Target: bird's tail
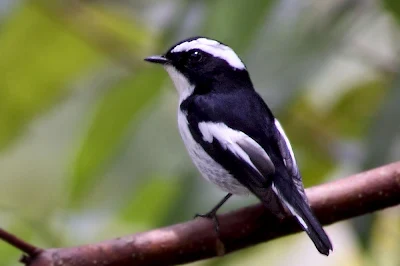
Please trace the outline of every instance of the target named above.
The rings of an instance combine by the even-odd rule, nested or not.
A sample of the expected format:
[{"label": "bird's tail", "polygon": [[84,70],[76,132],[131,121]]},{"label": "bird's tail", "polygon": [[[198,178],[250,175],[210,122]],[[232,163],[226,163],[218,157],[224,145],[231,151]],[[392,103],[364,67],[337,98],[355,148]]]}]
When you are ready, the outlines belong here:
[{"label": "bird's tail", "polygon": [[284,204],[297,219],[299,223],[304,230],[308,235],[320,253],[328,256],[330,251],[334,250],[333,249],[331,242],[329,238],[316,218],[313,213],[305,197],[298,189],[293,181],[278,177],[273,182],[272,188]]}]

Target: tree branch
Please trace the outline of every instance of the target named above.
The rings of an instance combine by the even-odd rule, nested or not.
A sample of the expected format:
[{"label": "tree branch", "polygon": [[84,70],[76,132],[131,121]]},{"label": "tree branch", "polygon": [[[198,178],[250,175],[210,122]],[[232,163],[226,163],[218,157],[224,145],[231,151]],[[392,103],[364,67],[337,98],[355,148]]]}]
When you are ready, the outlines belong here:
[{"label": "tree branch", "polygon": [[43,251],[43,250],[26,242],[25,241],[6,231],[4,229],[0,228],[0,239],[1,239],[12,246],[22,251],[30,257],[33,257]]},{"label": "tree branch", "polygon": [[[47,249],[39,252],[36,256],[23,262],[30,266],[49,266],[53,265],[74,266],[105,265],[111,266],[146,265],[163,265],[180,264],[222,255],[253,245],[300,231],[299,227],[292,217],[287,217],[281,220],[267,211],[259,204],[228,213],[220,216],[220,239],[215,234],[212,222],[205,219],[198,219],[164,228],[88,245],[68,248]],[[400,162],[397,162],[339,180],[308,189],[307,194],[313,209],[322,224],[329,224],[396,205],[400,203]],[[14,244],[6,238],[2,232],[0,237],[16,247],[29,254],[23,245]]]}]

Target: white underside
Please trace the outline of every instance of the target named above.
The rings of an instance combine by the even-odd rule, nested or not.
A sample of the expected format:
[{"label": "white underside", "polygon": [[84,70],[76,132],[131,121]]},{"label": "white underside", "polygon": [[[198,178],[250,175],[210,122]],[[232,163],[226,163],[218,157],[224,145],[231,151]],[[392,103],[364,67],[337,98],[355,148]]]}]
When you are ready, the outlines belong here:
[{"label": "white underside", "polygon": [[[182,139],[191,158],[203,177],[207,180],[215,184],[221,189],[229,193],[243,195],[250,192],[243,186],[227,171],[219,164],[213,160],[193,138],[189,130],[186,116],[181,111],[178,106],[178,126]],[[190,84],[188,80],[172,66],[166,64],[165,68],[170,76],[179,94],[179,105],[188,97],[193,93],[194,86]]]},{"label": "white underside", "polygon": [[215,184],[221,189],[232,194],[245,195],[249,193],[248,189],[242,185],[227,171],[218,163],[211,158],[204,150],[193,138],[189,130],[187,120],[185,115],[178,109],[178,125],[180,133],[189,154],[192,160],[202,175],[206,180],[210,181]]},{"label": "white underside", "polygon": [[[245,195],[249,194],[249,190],[242,185],[227,171],[218,163],[211,158],[204,150],[193,138],[189,130],[187,118],[178,107],[178,125],[181,136],[192,160],[204,178],[209,181],[215,184],[221,189],[232,194]],[[232,139],[242,138],[244,136],[237,132],[232,132],[220,125],[214,124],[202,124],[199,129],[201,130],[205,141],[211,142],[214,137],[233,152],[249,163],[254,167],[246,154],[232,143]],[[194,87],[187,79],[172,66],[166,65],[165,68],[170,76],[179,94],[179,105],[194,92]],[[291,146],[278,120],[275,120],[275,124],[285,141],[290,153],[290,158],[285,158],[284,165],[288,165],[288,159],[291,160],[292,174],[296,174],[298,170]],[[304,229],[307,229],[307,225],[305,222],[288,202],[282,196],[273,183],[272,188],[283,203],[287,206],[290,211],[298,220]],[[230,139],[224,141],[224,133],[228,133]],[[269,160],[267,153],[261,155]],[[301,183],[301,180],[296,181]]]}]

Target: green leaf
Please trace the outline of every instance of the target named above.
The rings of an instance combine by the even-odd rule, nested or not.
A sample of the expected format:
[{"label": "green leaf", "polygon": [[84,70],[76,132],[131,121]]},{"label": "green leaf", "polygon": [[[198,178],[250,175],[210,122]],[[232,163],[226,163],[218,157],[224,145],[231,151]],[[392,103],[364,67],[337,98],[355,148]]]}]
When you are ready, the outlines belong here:
[{"label": "green leaf", "polygon": [[20,134],[25,125],[38,114],[46,110],[59,100],[70,89],[69,84],[84,75],[97,64],[105,60],[103,53],[107,53],[118,60],[130,58],[130,54],[142,56],[148,47],[150,36],[148,32],[131,21],[101,10],[83,4],[74,12],[46,1],[27,1],[16,10],[2,26],[2,31],[0,35],[0,120],[0,149],[5,147],[13,139]]},{"label": "green leaf", "polygon": [[398,75],[390,86],[390,89],[382,100],[378,110],[377,110],[374,121],[370,126],[367,132],[367,136],[366,140],[367,146],[366,152],[367,156],[363,164],[363,169],[369,169],[386,163],[389,158],[389,154],[393,151],[393,146],[399,135],[400,129],[400,125],[397,121],[397,118],[400,117],[400,75]]},{"label": "green leaf", "polygon": [[400,220],[399,209],[392,208],[394,209],[376,213],[376,221],[373,225],[371,232],[371,249],[368,255],[364,260],[370,264],[365,263],[364,265],[378,265],[395,266],[400,265],[400,252],[399,254],[400,246],[399,238],[400,236]]},{"label": "green leaf", "polygon": [[319,111],[304,97],[299,98],[290,111],[287,116],[283,118],[282,123],[292,143],[299,162],[305,185],[308,186],[320,183],[325,176],[334,169],[335,165],[334,159],[331,153],[331,148],[338,141],[345,139],[358,139],[365,136],[368,128],[386,92],[386,83],[382,80],[373,80],[354,86],[341,96],[334,106],[326,113]]},{"label": "green leaf", "polygon": [[400,23],[400,2],[397,0],[383,0],[383,4],[386,9],[390,12],[391,12],[395,19]]},{"label": "green leaf", "polygon": [[145,182],[140,186],[136,188],[135,193],[121,212],[119,216],[123,220],[127,222],[133,222],[147,226],[149,228],[160,226],[163,226],[159,223],[164,220],[169,214],[170,208],[174,201],[180,194],[180,179],[169,177],[155,177],[153,176],[148,178],[144,178]]},{"label": "green leaf", "polygon": [[377,111],[387,90],[387,84],[382,80],[375,80],[368,82],[364,82],[356,85],[350,89],[345,93],[331,110],[326,118],[327,126],[337,134],[341,136],[357,139],[365,135],[372,119]]},{"label": "green leaf", "polygon": [[272,5],[276,1],[272,0],[257,0],[249,2],[238,0],[223,0],[221,1],[209,1],[207,18],[205,26],[205,35],[222,41],[233,47],[235,51],[240,53],[244,51],[247,46],[252,40],[257,31],[265,20],[266,15]]},{"label": "green leaf", "polygon": [[300,97],[292,106],[290,110],[282,119],[282,124],[292,144],[295,155],[303,177],[303,181],[306,187],[320,183],[325,177],[335,166],[333,159],[328,150],[325,144],[331,140],[331,138],[324,127],[324,119],[320,112],[317,112],[314,107],[307,101],[306,97]]},{"label": "green leaf", "polygon": [[[94,46],[101,49],[114,59],[120,59],[124,60],[128,59],[136,61],[139,58],[141,62],[143,56],[148,54],[155,44],[157,44],[157,40],[146,27],[130,17],[124,15],[124,13],[115,13],[112,9],[105,7],[100,3],[94,2],[88,4],[82,3],[79,4],[80,8],[75,12],[66,14],[64,19],[70,23],[78,33],[86,35],[86,39]],[[53,7],[48,10],[51,12],[58,7]]]},{"label": "green leaf", "polygon": [[0,241],[0,254],[2,254],[0,258],[0,261],[1,265],[18,265],[17,263],[18,259],[21,255],[21,251],[18,250],[7,243],[3,241]]},{"label": "green leaf", "polygon": [[74,159],[72,167],[71,186],[71,204],[78,203],[98,179],[97,174],[106,167],[108,162],[116,152],[123,142],[125,135],[140,111],[152,100],[159,95],[160,89],[166,75],[161,69],[151,68],[147,68],[124,80],[119,81],[115,86],[109,89],[99,103],[89,130],[83,137]]},{"label": "green leaf", "polygon": [[73,79],[78,77],[99,59],[99,55],[92,50],[88,45],[64,29],[64,25],[55,22],[41,13],[35,3],[29,0],[17,10],[2,27],[0,38],[0,139],[0,149],[4,147],[19,134],[26,124],[39,113],[44,111],[57,101],[68,89],[67,84]]}]

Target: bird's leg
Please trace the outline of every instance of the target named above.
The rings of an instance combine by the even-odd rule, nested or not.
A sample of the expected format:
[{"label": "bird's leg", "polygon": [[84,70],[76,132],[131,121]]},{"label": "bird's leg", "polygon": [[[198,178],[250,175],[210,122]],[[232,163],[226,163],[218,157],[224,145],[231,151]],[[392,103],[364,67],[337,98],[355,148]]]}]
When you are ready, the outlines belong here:
[{"label": "bird's leg", "polygon": [[232,195],[231,193],[228,193],[215,207],[208,212],[204,214],[195,214],[194,218],[201,217],[209,219],[212,219],[214,222],[214,227],[217,234],[219,235],[219,222],[216,214],[219,209]]}]

